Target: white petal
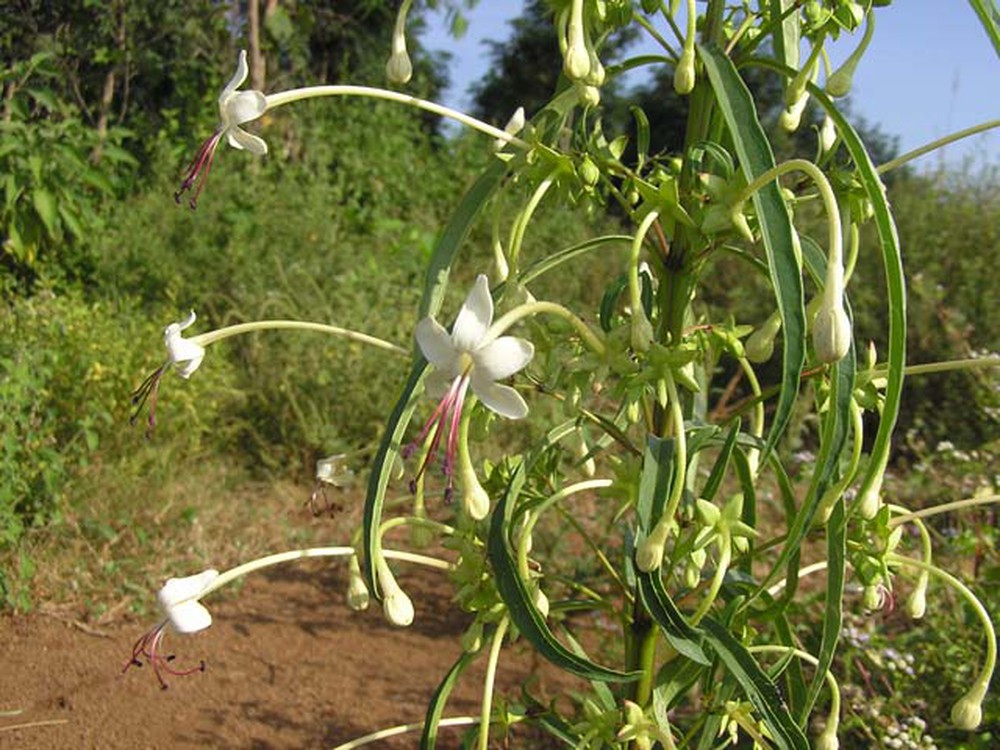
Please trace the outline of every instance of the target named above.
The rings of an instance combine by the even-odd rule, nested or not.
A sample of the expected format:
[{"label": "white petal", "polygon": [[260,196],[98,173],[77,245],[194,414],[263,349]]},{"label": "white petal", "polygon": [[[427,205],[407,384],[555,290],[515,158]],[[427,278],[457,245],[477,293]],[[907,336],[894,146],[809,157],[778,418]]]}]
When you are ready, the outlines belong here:
[{"label": "white petal", "polygon": [[184,379],[187,379],[199,368],[204,356],[204,350],[199,355],[191,357],[182,363],[179,363],[177,369],[178,375]]},{"label": "white petal", "polygon": [[208,569],[200,573],[185,577],[168,579],[158,593],[158,599],[162,608],[167,609],[185,600],[201,596],[209,585],[220,575],[216,569]]},{"label": "white petal", "polygon": [[171,363],[182,365],[179,369],[179,374],[186,379],[199,367],[205,354],[205,348],[191,339],[186,339],[181,336],[180,327],[175,323],[165,329],[165,343]]},{"label": "white petal", "polygon": [[422,353],[429,363],[437,368],[445,367],[456,359],[457,355],[450,336],[444,328],[432,318],[428,317],[418,322],[415,332],[415,338]]},{"label": "white petal", "polygon": [[223,105],[222,118],[224,126],[236,126],[259,118],[267,109],[267,99],[260,91],[251,90],[238,92],[230,95]]},{"label": "white petal", "polygon": [[533,356],[534,350],[533,344],[523,339],[510,336],[502,336],[479,349],[472,355],[475,365],[475,371],[480,377],[494,381],[501,380],[519,371],[528,364]]},{"label": "white petal", "polygon": [[186,318],[182,321],[176,324],[178,326],[178,330],[182,331],[188,328],[196,321],[197,317],[195,312],[191,310]]},{"label": "white petal", "polygon": [[528,408],[523,398],[511,387],[495,383],[485,379],[477,378],[475,370],[471,377],[471,386],[474,393],[489,409],[502,416],[512,419],[520,419],[528,415]]},{"label": "white petal", "polygon": [[241,86],[248,76],[249,70],[247,59],[247,54],[245,50],[241,50],[239,55],[237,68],[234,75],[223,90],[219,98],[220,107],[222,107],[225,99],[229,97],[233,92]]},{"label": "white petal", "polygon": [[228,143],[234,148],[242,150],[246,150],[256,155],[261,156],[267,153],[268,149],[266,143],[260,138],[236,127],[231,127],[226,131]]},{"label": "white petal", "polygon": [[492,322],[493,314],[493,302],[489,290],[488,280],[485,275],[480,274],[462,306],[454,324],[452,332],[452,339],[457,350],[470,352],[476,349]]},{"label": "white petal", "polygon": [[446,370],[434,370],[425,378],[424,383],[425,391],[428,397],[434,400],[438,400],[444,397],[451,386],[457,374]]},{"label": "white petal", "polygon": [[184,634],[197,632],[208,628],[212,622],[212,616],[205,606],[195,600],[188,600],[167,610],[167,615],[173,628],[176,632]]}]

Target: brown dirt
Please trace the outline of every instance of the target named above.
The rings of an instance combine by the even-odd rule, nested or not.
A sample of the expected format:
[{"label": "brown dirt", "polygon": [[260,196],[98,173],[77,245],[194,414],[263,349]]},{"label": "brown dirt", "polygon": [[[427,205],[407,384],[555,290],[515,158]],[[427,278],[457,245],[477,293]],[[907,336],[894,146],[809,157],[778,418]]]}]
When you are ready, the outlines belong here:
[{"label": "brown dirt", "polygon": [[[443,584],[422,571],[400,578],[415,602],[415,625],[402,630],[389,627],[375,603],[366,613],[353,613],[345,606],[343,565],[333,570],[313,561],[252,577],[238,596],[207,602],[215,618],[211,629],[192,636],[167,635],[166,648],[176,654],[178,666],[206,661],[206,672],[169,679],[169,689],[162,690],[149,666],[121,673],[135,640],[153,622],[121,619],[96,630],[42,615],[0,618],[0,748],[255,748],[328,748],[379,728],[422,720],[429,698],[459,652],[458,637],[466,625],[450,604]],[[552,679],[534,658],[514,646],[512,656],[501,659],[498,683],[518,694],[517,686],[530,676]],[[478,715],[484,656],[460,681],[444,715]],[[415,748],[418,733],[370,745],[375,748]],[[441,729],[439,747],[458,747],[463,729]],[[515,747],[538,747],[537,743],[513,733],[509,745]],[[563,676],[559,687],[570,687]]]}]

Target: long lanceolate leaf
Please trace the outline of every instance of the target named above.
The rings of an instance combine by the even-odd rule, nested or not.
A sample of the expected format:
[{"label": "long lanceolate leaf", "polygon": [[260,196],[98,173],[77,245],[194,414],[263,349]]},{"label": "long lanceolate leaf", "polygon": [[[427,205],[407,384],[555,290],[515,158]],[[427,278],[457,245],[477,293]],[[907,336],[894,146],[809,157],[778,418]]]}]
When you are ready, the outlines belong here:
[{"label": "long lanceolate leaf", "polygon": [[468,665],[477,657],[478,653],[463,652],[456,661],[438,687],[428,705],[421,738],[420,750],[433,750],[436,745],[438,727],[444,708],[458,678]]},{"label": "long lanceolate leaf", "polygon": [[[405,433],[416,404],[427,363],[418,353],[401,395],[391,414],[372,466],[365,503],[363,523],[365,552],[364,571],[369,587],[376,596],[380,596],[375,577],[375,564],[381,552],[379,532],[385,495],[393,468],[399,455]],[[499,186],[506,171],[506,166],[498,162],[484,172],[464,197],[437,244],[429,265],[420,311],[422,316],[436,314],[442,303],[452,263],[459,247],[482,208]]]},{"label": "long lanceolate leaf", "polygon": [[710,617],[705,617],[701,626],[709,643],[729,672],[733,675],[769,730],[777,747],[783,750],[809,750],[808,740],[791,715],[786,704],[775,686],[749,652],[732,636],[727,628]]},{"label": "long lanceolate leaf", "polygon": [[[789,422],[798,391],[800,377],[805,358],[805,337],[806,327],[801,272],[794,248],[791,220],[777,183],[773,181],[753,194],[753,200],[758,218],[783,329],[782,381],[777,405],[765,448],[761,457],[763,462]],[[749,183],[775,165],[772,149],[758,120],[751,95],[729,57],[715,45],[699,46],[699,51],[721,111],[731,136],[744,174]]]},{"label": "long lanceolate leaf", "polygon": [[565,647],[557,640],[534,604],[526,583],[519,575],[507,532],[511,525],[510,518],[515,503],[525,478],[525,467],[523,461],[517,467],[503,496],[494,510],[488,538],[488,556],[493,570],[496,587],[508,610],[508,615],[520,631],[543,656],[560,668],[589,680],[608,681],[631,681],[637,679],[641,673],[626,673],[599,665]]},{"label": "long lanceolate leaf", "polygon": [[997,4],[997,0],[969,0],[970,4],[973,8],[980,20],[998,55],[1000,55],[1000,9]]},{"label": "long lanceolate leaf", "polygon": [[668,641],[678,653],[699,664],[707,666],[711,663],[700,646],[702,636],[690,625],[667,594],[658,570],[650,573],[636,572],[642,604],[663,631]]}]

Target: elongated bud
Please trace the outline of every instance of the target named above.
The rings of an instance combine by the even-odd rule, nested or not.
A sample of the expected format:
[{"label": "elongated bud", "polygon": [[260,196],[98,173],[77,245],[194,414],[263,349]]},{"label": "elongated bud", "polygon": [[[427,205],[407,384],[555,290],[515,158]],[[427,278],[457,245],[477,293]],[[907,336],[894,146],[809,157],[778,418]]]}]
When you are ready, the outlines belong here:
[{"label": "elongated bud", "polygon": [[881,507],[881,478],[863,492],[858,503],[858,511],[862,518],[870,520],[876,517]]},{"label": "elongated bud", "polygon": [[800,125],[803,112],[808,102],[809,96],[807,93],[803,93],[794,103],[786,107],[782,112],[779,118],[779,124],[781,128],[787,132],[793,132],[797,130]]},{"label": "elongated bud", "polygon": [[404,0],[397,16],[391,43],[391,53],[385,68],[386,76],[389,82],[395,84],[407,84],[412,76],[412,64],[406,49],[405,27],[406,17],[412,0]]},{"label": "elongated bud", "polygon": [[978,728],[982,721],[982,702],[985,696],[987,684],[981,680],[977,681],[954,705],[951,712],[951,720],[955,727],[963,730],[970,731]]},{"label": "elongated bud", "polygon": [[682,53],[674,72],[673,83],[675,92],[681,95],[685,95],[690,94],[694,87],[696,80],[694,49],[685,48]]},{"label": "elongated bud", "polygon": [[671,528],[670,520],[662,518],[646,538],[641,541],[636,550],[636,564],[642,572],[650,572],[659,568],[662,562],[667,538]]},{"label": "elongated bud", "polygon": [[864,587],[863,594],[863,605],[866,610],[873,611],[881,610],[885,602],[885,594],[880,584],[869,584]]},{"label": "elongated bud", "polygon": [[547,618],[550,610],[550,605],[548,597],[545,595],[540,586],[538,586],[535,591],[534,598],[534,604],[543,618]]},{"label": "elongated bud", "polygon": [[858,46],[841,66],[827,78],[825,89],[831,97],[837,98],[846,96],[850,91],[855,71],[871,40],[874,29],[874,13],[869,13],[865,30],[861,41]]},{"label": "elongated bud", "polygon": [[821,305],[813,324],[813,345],[818,359],[822,362],[831,363],[836,362],[843,358],[849,350],[852,337],[851,323],[844,308],[843,293],[843,270],[840,265],[839,254],[832,251]]},{"label": "elongated bud", "polygon": [[380,557],[376,567],[379,585],[383,595],[383,611],[388,621],[393,625],[399,627],[406,627],[412,624],[415,614],[412,602],[396,581],[388,565],[384,559]]},{"label": "elongated bud", "polygon": [[837,134],[835,125],[831,117],[827,115],[824,120],[819,133],[819,143],[821,151],[825,154],[831,151],[836,142]]},{"label": "elongated bud", "polygon": [[[504,132],[511,136],[516,136],[524,127],[526,122],[525,111],[523,107],[518,107],[508,121],[504,128]],[[500,151],[507,145],[507,141],[498,137],[494,142],[494,146],[495,150]]]},{"label": "elongated bud", "polygon": [[572,0],[567,31],[567,47],[564,57],[564,72],[571,81],[582,81],[590,72],[591,63],[589,54],[587,50],[583,22],[583,0]]},{"label": "elongated bud", "polygon": [[781,320],[780,315],[776,310],[762,325],[753,332],[747,340],[744,347],[747,358],[754,363],[762,363],[768,361],[773,355],[775,339],[781,328]]},{"label": "elongated bud", "polygon": [[926,595],[928,583],[928,573],[922,572],[919,578],[916,586],[908,598],[906,604],[906,610],[908,615],[913,619],[920,619],[924,617],[926,610]]},{"label": "elongated bud", "polygon": [[367,609],[370,602],[370,597],[368,589],[361,574],[359,562],[357,555],[352,555],[349,562],[349,584],[347,596],[347,603],[350,608],[355,611],[362,611]]},{"label": "elongated bud", "polygon": [[462,488],[462,506],[466,513],[474,520],[479,521],[486,517],[490,510],[490,497],[480,483],[471,460],[468,444],[469,414],[466,414],[461,423],[458,438],[458,462],[459,478]]},{"label": "elongated bud", "polygon": [[837,730],[835,726],[833,727],[828,726],[821,734],[817,736],[813,744],[814,750],[839,750],[840,745],[836,732]]}]

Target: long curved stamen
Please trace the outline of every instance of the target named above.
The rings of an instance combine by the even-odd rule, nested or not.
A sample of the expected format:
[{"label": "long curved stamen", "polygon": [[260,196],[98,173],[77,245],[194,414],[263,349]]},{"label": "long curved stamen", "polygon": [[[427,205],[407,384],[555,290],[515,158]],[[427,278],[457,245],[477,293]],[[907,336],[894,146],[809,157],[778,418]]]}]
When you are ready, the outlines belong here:
[{"label": "long curved stamen", "polygon": [[158,390],[162,377],[170,363],[166,362],[150,374],[131,395],[131,401],[135,409],[130,419],[130,424],[135,424],[148,400],[149,406],[149,414],[147,420],[147,436],[151,433],[155,425],[155,410],[158,397]]},{"label": "long curved stamen", "polygon": [[206,183],[214,158],[215,153],[224,131],[220,128],[202,144],[188,168],[184,179],[180,187],[174,194],[175,201],[179,204],[183,194],[195,187],[194,193],[188,202],[191,209],[195,209],[197,205],[197,200]]},{"label": "long curved stamen", "polygon": [[164,678],[164,673],[174,676],[186,676],[199,672],[205,671],[206,666],[204,661],[200,661],[198,666],[182,669],[176,669],[169,664],[176,658],[172,653],[165,656],[160,653],[160,647],[166,631],[167,621],[165,620],[142,635],[134,644],[131,657],[123,669],[123,673],[133,666],[138,667],[143,666],[143,659],[152,666],[155,675],[162,689],[167,689],[168,686]]},{"label": "long curved stamen", "polygon": [[442,467],[447,480],[444,494],[446,503],[450,503],[453,492],[454,458],[457,451],[459,427],[462,408],[469,383],[469,368],[453,379],[448,390],[424,425],[416,439],[405,447],[402,453],[404,459],[409,457],[431,435],[431,441],[423,460],[411,484],[414,488],[434,458],[446,431],[445,448],[445,456],[442,462]]}]

